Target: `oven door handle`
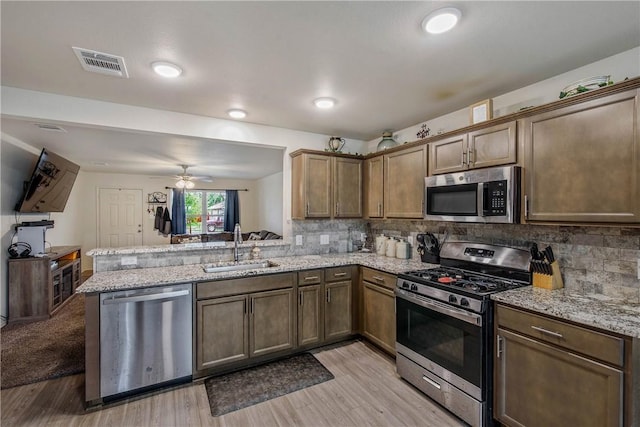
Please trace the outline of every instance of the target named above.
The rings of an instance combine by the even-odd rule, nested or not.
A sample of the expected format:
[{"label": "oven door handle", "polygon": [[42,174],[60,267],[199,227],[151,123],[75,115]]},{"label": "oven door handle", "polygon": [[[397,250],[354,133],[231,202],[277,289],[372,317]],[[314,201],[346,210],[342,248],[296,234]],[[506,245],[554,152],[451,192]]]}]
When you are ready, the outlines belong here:
[{"label": "oven door handle", "polygon": [[482,317],[481,315],[464,310],[454,308],[442,303],[426,298],[422,298],[418,296],[408,295],[405,291],[396,288],[396,296],[409,302],[417,304],[425,308],[435,311],[439,313],[448,315],[457,319],[473,325],[482,326]]}]

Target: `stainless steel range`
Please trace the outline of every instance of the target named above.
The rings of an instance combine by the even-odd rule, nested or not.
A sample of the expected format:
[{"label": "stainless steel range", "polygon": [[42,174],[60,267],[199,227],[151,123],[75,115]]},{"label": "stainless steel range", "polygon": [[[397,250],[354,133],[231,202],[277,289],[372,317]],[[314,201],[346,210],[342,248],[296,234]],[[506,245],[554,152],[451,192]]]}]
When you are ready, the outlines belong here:
[{"label": "stainless steel range", "polygon": [[487,426],[493,424],[492,417],[493,306],[490,294],[523,286],[530,284],[529,262],[530,252],[507,247],[466,242],[451,242],[443,245],[440,253],[441,267],[415,271],[399,275],[396,290],[397,357],[396,361],[398,374],[472,426]]}]

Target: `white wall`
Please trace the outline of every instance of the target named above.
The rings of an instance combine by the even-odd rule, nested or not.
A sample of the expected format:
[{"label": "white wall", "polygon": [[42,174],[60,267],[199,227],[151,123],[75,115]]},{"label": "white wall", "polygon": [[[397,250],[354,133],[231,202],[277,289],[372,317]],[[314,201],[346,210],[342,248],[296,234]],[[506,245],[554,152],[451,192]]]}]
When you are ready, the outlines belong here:
[{"label": "white wall", "polygon": [[[610,75],[613,82],[619,82],[627,78],[640,77],[640,46],[632,49],[579,68],[516,90],[505,94],[497,94],[492,98],[494,118],[513,113],[524,107],[541,105],[558,100],[562,89],[575,81],[594,76]],[[410,141],[417,141],[416,135],[422,124],[426,122],[430,130],[430,136],[436,135],[439,131],[447,132],[471,125],[468,107],[445,115],[427,120],[410,127],[394,132],[394,139],[399,142]],[[380,138],[367,142],[368,148],[367,152],[374,152]]]},{"label": "white wall", "polygon": [[281,172],[266,177],[257,181],[257,201],[258,203],[257,210],[260,214],[260,218],[258,219],[259,229],[265,229],[279,234],[283,234],[282,222],[283,214],[283,204],[276,202],[283,199],[283,173]]}]

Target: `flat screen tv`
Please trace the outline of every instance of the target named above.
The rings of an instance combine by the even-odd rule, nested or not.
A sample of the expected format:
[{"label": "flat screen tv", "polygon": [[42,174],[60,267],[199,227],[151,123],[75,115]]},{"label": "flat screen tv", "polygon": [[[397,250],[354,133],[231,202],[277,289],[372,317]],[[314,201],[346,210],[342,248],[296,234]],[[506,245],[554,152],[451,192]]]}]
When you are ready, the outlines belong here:
[{"label": "flat screen tv", "polygon": [[25,182],[23,195],[16,205],[15,210],[22,213],[40,213],[63,212],[80,167],[72,162],[46,149],[43,149],[31,175],[30,180]]}]

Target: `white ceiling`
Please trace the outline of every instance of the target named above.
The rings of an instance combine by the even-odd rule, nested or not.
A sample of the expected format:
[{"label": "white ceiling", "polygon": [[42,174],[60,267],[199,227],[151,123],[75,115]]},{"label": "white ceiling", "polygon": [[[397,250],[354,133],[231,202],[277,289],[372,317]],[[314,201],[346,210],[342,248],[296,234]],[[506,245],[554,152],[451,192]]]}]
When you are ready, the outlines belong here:
[{"label": "white ceiling", "polygon": [[[430,1],[412,2],[295,2],[132,2],[33,2],[1,1],[1,85],[225,119],[228,108],[242,108],[249,114],[243,121],[368,141],[381,135],[384,130],[398,130],[579,67],[640,45],[640,1],[507,2],[457,1],[446,3]],[[201,145],[180,149],[188,139],[130,133],[113,135],[114,129],[78,129],[78,143],[93,144],[103,160],[124,172],[157,165],[153,173],[167,173],[166,166],[179,171],[178,163],[211,164],[237,171],[235,160],[222,158],[231,153],[223,142],[212,154]],[[83,71],[72,50],[73,45],[125,57],[129,80]],[[449,33],[435,36],[421,32],[420,21],[432,10],[453,4],[462,10],[461,24]],[[36,136],[30,123],[3,119],[2,131],[36,146],[53,133]],[[176,80],[165,80],[153,74],[149,64],[160,59],[180,64],[185,73]],[[311,101],[320,95],[337,98],[337,106],[331,111],[316,110]],[[280,150],[240,146],[242,150],[257,149],[258,159],[272,151],[282,154]],[[118,152],[104,150],[106,140],[118,140]],[[77,129],[66,134],[67,144]]]}]

